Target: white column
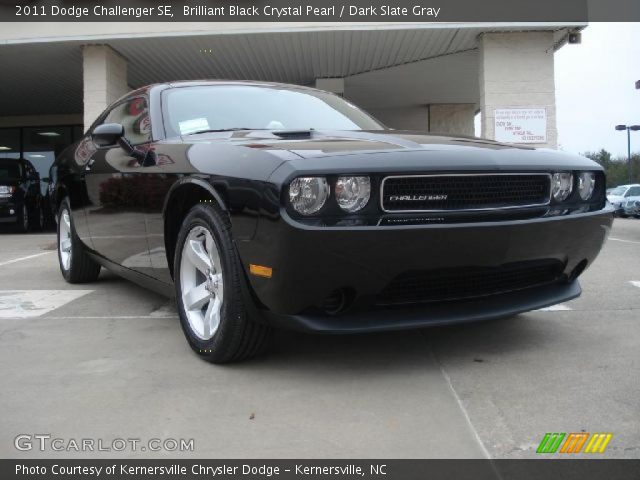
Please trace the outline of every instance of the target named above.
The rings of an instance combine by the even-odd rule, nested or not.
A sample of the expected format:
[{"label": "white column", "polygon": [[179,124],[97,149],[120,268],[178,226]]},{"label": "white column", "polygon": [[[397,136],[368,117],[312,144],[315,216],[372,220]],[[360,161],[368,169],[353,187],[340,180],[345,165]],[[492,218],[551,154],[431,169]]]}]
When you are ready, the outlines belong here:
[{"label": "white column", "polygon": [[127,83],[127,60],[107,45],[84,45],[83,50],[83,75],[84,125],[86,130],[107,106],[130,90]]},{"label": "white column", "polygon": [[429,122],[430,126],[429,131],[435,133],[441,133],[453,135],[461,135],[474,136],[474,119],[476,108],[476,104],[433,104],[429,106]]},{"label": "white column", "polygon": [[546,130],[547,143],[531,144],[537,146],[557,148],[557,136],[554,73],[554,47],[553,32],[484,33],[480,38],[480,58],[479,75],[481,119],[483,137],[495,139],[495,110],[506,108],[546,108],[547,125]]}]

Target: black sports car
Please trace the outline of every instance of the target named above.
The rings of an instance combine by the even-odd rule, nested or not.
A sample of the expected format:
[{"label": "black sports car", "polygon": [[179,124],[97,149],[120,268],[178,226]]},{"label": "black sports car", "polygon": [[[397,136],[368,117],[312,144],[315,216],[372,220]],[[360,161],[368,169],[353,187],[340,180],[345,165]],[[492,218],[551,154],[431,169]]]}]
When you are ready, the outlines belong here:
[{"label": "black sports car", "polygon": [[579,156],[462,137],[448,137],[388,129],[355,106],[331,93],[297,86],[254,82],[204,81],[153,85],[130,93],[110,106],[91,126],[84,138],[64,151],[56,163],[57,178],[53,197],[58,211],[59,260],[63,276],[71,283],[96,280],[102,265],[134,281],[176,297],[182,328],[193,350],[212,362],[226,362],[248,357],[264,349],[272,326],[318,332],[354,332],[402,329],[507,316],[569,300],[582,293],[577,278],[597,257],[613,221],[612,208],[606,204],[604,173],[598,164]]}]

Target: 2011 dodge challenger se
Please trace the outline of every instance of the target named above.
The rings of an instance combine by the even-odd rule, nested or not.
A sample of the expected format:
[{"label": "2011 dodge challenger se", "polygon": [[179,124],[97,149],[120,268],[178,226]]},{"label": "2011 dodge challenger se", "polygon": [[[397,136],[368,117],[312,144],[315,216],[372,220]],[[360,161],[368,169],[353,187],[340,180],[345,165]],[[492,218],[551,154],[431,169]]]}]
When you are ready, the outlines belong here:
[{"label": "2011 dodge challenger se", "polygon": [[138,89],[121,98],[100,115],[81,140],[64,151],[56,161],[54,198],[58,210],[59,265],[65,280],[74,283],[97,280],[101,266],[148,287],[176,297],[181,326],[192,349],[211,362],[228,362],[252,356],[264,349],[273,326],[334,333],[403,329],[503,317],[563,302],[581,295],[578,276],[593,262],[606,239],[613,220],[612,208],[605,201],[605,176],[598,164],[579,156],[466,137],[451,137],[388,129],[344,99],[326,92],[297,86],[257,82],[203,81],[160,84]]}]

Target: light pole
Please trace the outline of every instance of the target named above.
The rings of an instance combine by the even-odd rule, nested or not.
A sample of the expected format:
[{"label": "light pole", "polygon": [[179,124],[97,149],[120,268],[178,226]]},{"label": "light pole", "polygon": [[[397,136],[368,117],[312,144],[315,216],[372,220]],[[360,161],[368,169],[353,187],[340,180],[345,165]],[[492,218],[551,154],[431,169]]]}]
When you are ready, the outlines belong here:
[{"label": "light pole", "polygon": [[616,125],[614,130],[621,131],[627,130],[627,139],[628,161],[628,180],[630,184],[632,181],[631,157],[630,136],[630,131],[636,131],[640,130],[640,125]]}]

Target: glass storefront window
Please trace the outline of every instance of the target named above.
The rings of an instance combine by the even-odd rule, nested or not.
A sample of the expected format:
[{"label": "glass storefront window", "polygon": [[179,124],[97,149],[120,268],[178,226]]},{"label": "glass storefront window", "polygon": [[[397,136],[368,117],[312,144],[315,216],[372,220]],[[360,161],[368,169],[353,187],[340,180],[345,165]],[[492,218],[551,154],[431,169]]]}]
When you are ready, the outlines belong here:
[{"label": "glass storefront window", "polygon": [[16,159],[20,158],[20,129],[16,128],[0,128],[0,158],[11,158]]},{"label": "glass storefront window", "polygon": [[[72,143],[72,127],[29,127],[23,128],[23,157],[32,163],[40,175],[41,179],[49,176],[49,170],[55,159],[66,147]],[[46,183],[41,181],[41,191],[44,196],[46,187]]]},{"label": "glass storefront window", "polygon": [[[23,158],[31,162],[42,179],[48,177],[51,166],[58,155],[69,145],[82,137],[83,133],[82,127],[78,125],[64,126],[28,127],[16,128],[0,128],[0,159],[16,159]],[[44,195],[47,186],[45,182],[41,182],[41,191]]]}]

